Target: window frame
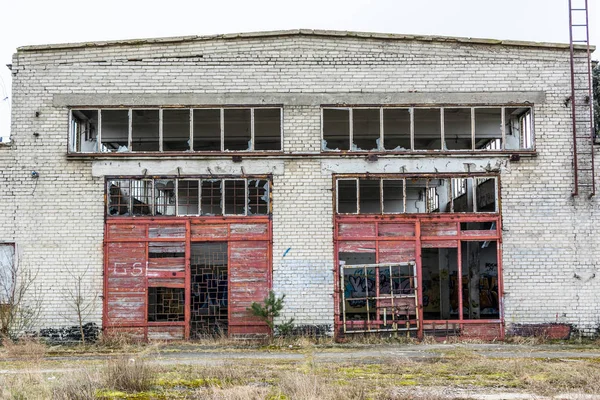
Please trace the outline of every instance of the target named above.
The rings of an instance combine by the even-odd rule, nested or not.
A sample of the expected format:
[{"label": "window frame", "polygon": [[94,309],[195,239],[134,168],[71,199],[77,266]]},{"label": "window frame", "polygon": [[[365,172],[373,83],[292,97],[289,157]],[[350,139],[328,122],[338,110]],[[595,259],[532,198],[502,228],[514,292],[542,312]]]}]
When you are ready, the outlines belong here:
[{"label": "window frame", "polygon": [[[97,107],[73,106],[68,108],[68,122],[67,151],[68,155],[105,156],[117,153],[117,151],[104,151],[102,144],[102,111],[128,111],[127,151],[118,154],[133,156],[147,154],[153,155],[194,154],[212,155],[257,153],[276,154],[284,152],[284,111],[282,105],[274,104],[270,105],[226,106],[199,105],[182,107],[161,106],[157,107],[153,106]],[[132,151],[132,117],[135,110],[159,111],[159,151]],[[194,151],[194,110],[220,110],[220,150]],[[181,151],[164,151],[164,125],[163,110],[188,110],[190,114],[189,125],[189,134],[188,149]],[[231,150],[225,149],[225,111],[234,109],[250,110],[250,148],[243,150]],[[279,109],[279,146],[278,150],[255,150],[255,109]],[[92,111],[98,111],[98,127],[96,137],[96,152],[86,152],[78,151],[73,130],[74,115],[73,110]]]},{"label": "window frame", "polygon": [[[445,173],[443,174],[354,174],[333,174],[333,186],[335,193],[333,201],[334,215],[343,216],[359,216],[404,215],[408,216],[421,215],[472,215],[491,214],[496,215],[500,213],[500,174],[459,174]],[[380,213],[360,213],[360,180],[380,180]],[[450,184],[448,191],[450,211],[442,212],[429,210],[429,196],[430,180],[447,180]],[[383,187],[385,180],[397,180],[403,182],[403,191],[402,212],[386,212],[384,206],[385,201]],[[424,197],[425,212],[407,212],[407,184],[408,180],[426,180]],[[357,193],[356,206],[356,212],[348,213],[342,213],[338,212],[340,203],[339,192],[339,181],[355,181]],[[477,202],[478,190],[479,185],[489,180],[494,180],[494,211],[479,211]],[[455,211],[454,200],[464,195],[472,196],[472,211]],[[471,178],[471,189],[466,182],[459,191],[454,185],[458,182],[464,182]],[[438,197],[438,208],[440,206]],[[460,194],[455,197],[455,193]]]},{"label": "window frame", "polygon": [[[105,216],[110,219],[121,218],[170,218],[193,217],[263,217],[272,215],[272,190],[273,180],[271,175],[234,176],[230,175],[209,176],[203,175],[191,175],[188,176],[106,176],[104,181],[105,201],[104,208]],[[157,214],[156,212],[157,206],[155,197],[156,195],[156,180],[174,180],[174,203],[175,211],[173,215]],[[244,213],[226,213],[225,206],[225,181],[244,181],[244,196],[246,200],[244,207]],[[202,185],[204,181],[221,181],[221,186],[219,203],[221,207],[221,214],[204,214],[202,211]],[[180,202],[179,185],[180,181],[197,181],[199,185],[197,198],[198,200],[198,214],[189,214],[180,212]],[[137,182],[150,181],[150,185],[152,192],[150,198],[152,203],[147,205],[150,209],[150,214],[135,215],[133,211],[135,202],[134,196],[132,194],[132,186],[131,182]],[[249,198],[249,183],[256,181],[267,181],[266,195],[267,200],[267,214],[262,214],[250,213]],[[111,202],[110,185],[116,181],[128,182],[127,209],[125,213],[110,214]],[[122,203],[118,203],[118,208],[123,207]],[[119,194],[118,198],[123,198]]]},{"label": "window frame", "polygon": [[[446,154],[483,154],[498,153],[502,154],[529,153],[536,153],[535,126],[535,104],[505,104],[483,105],[455,104],[444,104],[442,105],[395,105],[391,106],[383,105],[353,105],[349,106],[321,105],[320,110],[320,137],[321,141],[320,153],[329,154],[351,153],[358,155],[368,153],[395,154],[421,154],[425,153]],[[380,129],[378,150],[353,150],[353,109],[380,109]],[[471,148],[451,150],[445,149],[445,109],[470,109],[471,113]],[[398,150],[385,149],[384,110],[395,109],[408,110],[410,115],[410,149]],[[440,113],[440,147],[435,149],[415,149],[415,111],[421,109],[437,109]],[[326,148],[323,144],[325,140],[324,123],[324,111],[327,109],[348,110],[349,120],[349,141],[350,145],[348,150],[339,150]],[[501,127],[501,149],[490,149],[486,147],[476,148],[476,113],[477,109],[500,109],[501,113],[498,123]],[[522,138],[519,149],[506,149],[506,130],[505,109],[524,108],[529,110],[523,115],[530,115],[529,125],[522,121],[523,117],[519,117],[519,124],[526,126],[530,130],[529,137],[531,141],[531,148],[524,147],[527,141]]]}]

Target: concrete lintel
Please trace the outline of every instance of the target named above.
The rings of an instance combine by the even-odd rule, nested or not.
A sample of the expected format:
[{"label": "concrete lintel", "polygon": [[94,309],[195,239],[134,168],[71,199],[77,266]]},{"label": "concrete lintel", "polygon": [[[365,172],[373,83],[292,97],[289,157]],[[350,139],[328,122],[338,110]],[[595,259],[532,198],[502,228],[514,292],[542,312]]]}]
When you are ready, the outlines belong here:
[{"label": "concrete lintel", "polygon": [[242,162],[236,163],[230,160],[141,160],[99,160],[92,163],[92,176],[96,177],[111,176],[145,175],[152,176],[163,176],[170,175],[174,176],[195,175],[262,175],[266,174],[281,175],[284,171],[284,160],[243,160]]},{"label": "concrete lintel", "polygon": [[74,94],[54,94],[52,104],[56,107],[79,106],[115,107],[122,106],[157,106],[236,105],[277,105],[298,106],[343,105],[426,105],[440,104],[491,105],[509,104],[544,103],[546,99],[546,93],[542,91],[505,91],[501,92],[410,92],[368,93],[230,93],[210,94],[202,93],[156,94],[133,93],[127,94],[102,94],[96,93]]},{"label": "concrete lintel", "polygon": [[445,173],[486,173],[501,172],[505,170],[509,167],[509,161],[504,157],[474,158],[468,158],[425,158],[381,159],[375,162],[371,162],[364,160],[352,160],[348,159],[332,160],[325,160],[320,163],[323,174],[364,174],[369,173],[374,174],[391,173],[422,174]]}]

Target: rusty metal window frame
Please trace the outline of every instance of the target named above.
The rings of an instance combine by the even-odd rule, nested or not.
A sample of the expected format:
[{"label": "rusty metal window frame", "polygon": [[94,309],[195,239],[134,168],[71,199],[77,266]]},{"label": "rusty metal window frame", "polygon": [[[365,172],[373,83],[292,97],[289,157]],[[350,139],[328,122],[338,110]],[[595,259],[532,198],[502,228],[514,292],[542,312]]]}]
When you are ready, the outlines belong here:
[{"label": "rusty metal window frame", "polygon": [[[283,152],[284,146],[284,119],[283,106],[279,105],[259,106],[235,106],[229,107],[209,106],[177,107],[173,106],[151,107],[69,107],[68,114],[69,121],[67,149],[69,154],[93,154],[112,153],[103,149],[102,142],[102,111],[117,110],[128,111],[127,151],[125,153],[129,154],[148,153],[157,154],[164,153],[164,132],[163,109],[171,110],[175,109],[188,110],[190,114],[190,135],[187,150],[178,152],[179,153],[194,152],[194,126],[193,111],[200,109],[209,109],[220,110],[220,150],[211,150],[206,152],[219,154],[222,153],[235,153],[256,152],[255,147],[255,122],[254,113],[255,109],[276,109],[280,110],[279,117],[280,150],[260,150],[260,152],[273,153],[279,153]],[[158,111],[159,115],[159,151],[132,151],[132,113],[136,110],[143,110]],[[226,109],[237,109],[250,110],[251,115],[250,130],[250,147],[245,150],[229,150],[225,149],[225,139],[224,135],[225,127],[225,118],[224,114]],[[73,110],[92,111],[98,111],[98,130],[96,139],[97,145],[97,151],[90,153],[84,153],[77,150],[74,140],[75,140],[72,130],[73,116]]]},{"label": "rusty metal window frame", "polygon": [[[111,218],[123,216],[128,217],[145,217],[149,216],[170,217],[211,216],[215,215],[224,216],[257,216],[270,215],[272,212],[272,202],[271,198],[272,190],[272,180],[271,176],[259,175],[254,176],[242,177],[189,176],[183,177],[170,176],[152,177],[137,176],[129,177],[105,177],[105,183],[106,199],[105,212],[107,217]],[[225,209],[225,181],[244,181],[244,196],[245,200],[243,213],[227,213]],[[179,185],[181,181],[198,181],[198,214],[193,214],[181,213],[179,209],[180,202]],[[156,184],[156,180],[172,180],[174,183],[174,202],[175,212],[169,215],[157,213]],[[219,202],[221,209],[221,214],[205,214],[202,208],[203,193],[202,188],[204,181],[220,182],[220,195]],[[256,214],[250,212],[249,184],[256,181],[267,181],[267,186],[265,196],[267,214],[258,213]],[[127,190],[129,194],[127,196],[126,212],[122,214],[110,214],[111,204],[112,197],[110,193],[110,187],[111,183],[116,181],[121,182],[127,182]],[[152,193],[150,197],[150,204],[146,204],[150,209],[150,213],[142,215],[136,215],[134,212],[134,198],[133,191],[138,189],[137,182],[149,182]],[[116,205],[118,210],[125,205],[120,202]],[[124,197],[120,195],[116,198],[120,199]],[[132,183],[136,181],[136,186]]]},{"label": "rusty metal window frame", "polygon": [[[463,174],[414,175],[408,174],[354,174],[350,175],[346,174],[334,174],[335,203],[335,214],[340,215],[380,215],[403,214],[411,215],[414,214],[428,214],[432,213],[443,214],[455,213],[455,200],[463,195],[467,194],[469,186],[468,181],[471,180],[470,190],[473,201],[473,206],[471,211],[461,211],[462,214],[489,213],[499,213],[500,188],[498,175],[473,174],[469,175]],[[380,200],[380,213],[361,213],[360,208],[360,179],[379,180]],[[407,212],[406,203],[407,199],[406,196],[407,180],[420,180],[426,180],[424,197],[425,207],[425,212]],[[395,180],[403,182],[403,197],[402,212],[386,212],[384,206],[385,201],[383,187],[385,180]],[[448,203],[450,206],[450,211],[442,212],[441,211],[435,212],[430,205],[430,189],[434,189],[428,185],[432,179],[443,180],[449,182],[448,193]],[[348,213],[340,213],[339,181],[356,181],[356,212]],[[493,179],[494,183],[495,211],[479,211],[477,207],[477,195],[478,181],[482,183],[486,182]],[[439,210],[439,198],[438,200],[437,207]]]},{"label": "rusty metal window frame", "polygon": [[[356,153],[373,152],[373,150],[354,149],[353,134],[354,130],[353,123],[353,109],[380,109],[380,130],[378,152],[399,152],[392,149],[386,149],[384,145],[385,134],[384,129],[384,110],[391,109],[397,109],[408,110],[410,114],[410,138],[411,148],[400,152],[408,152],[441,151],[453,153],[483,153],[492,151],[512,153],[519,152],[535,151],[534,105],[529,104],[525,105],[484,105],[447,104],[443,105],[435,105],[411,106],[406,105],[390,106],[371,106],[367,105],[345,106],[335,106],[321,105],[320,112],[321,129],[320,127],[321,152],[329,153],[350,152]],[[452,109],[462,108],[471,110],[471,149],[446,150],[445,145],[445,121],[444,112],[445,108]],[[438,109],[440,113],[440,136],[441,144],[439,149],[428,149],[415,150],[415,122],[414,111],[422,109]],[[486,146],[479,148],[475,148],[476,134],[475,130],[476,118],[476,109],[501,109],[501,116],[499,122],[501,126],[501,148],[490,148]],[[330,149],[324,146],[325,135],[324,130],[324,113],[327,109],[348,111],[349,125],[349,150]],[[525,108],[529,110],[519,119],[522,133],[520,147],[516,149],[506,149],[506,129],[505,112],[506,108]],[[524,131],[528,133],[526,138]],[[526,116],[527,120],[523,121]]]}]

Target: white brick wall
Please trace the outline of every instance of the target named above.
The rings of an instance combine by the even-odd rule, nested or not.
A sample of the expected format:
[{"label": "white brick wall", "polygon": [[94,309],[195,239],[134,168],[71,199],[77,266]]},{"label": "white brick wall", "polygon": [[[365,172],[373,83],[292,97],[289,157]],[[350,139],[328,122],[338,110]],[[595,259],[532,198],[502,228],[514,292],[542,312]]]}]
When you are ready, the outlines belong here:
[{"label": "white brick wall", "polygon": [[[55,95],[92,94],[108,104],[114,94],[132,94],[142,102],[145,95],[265,93],[338,93],[342,103],[344,93],[381,94],[381,102],[386,103],[386,93],[430,92],[447,93],[545,91],[546,103],[534,105],[538,156],[510,163],[504,158],[490,160],[502,164],[503,262],[504,267],[506,320],[510,323],[567,322],[591,334],[600,324],[598,306],[600,254],[599,199],[572,198],[570,111],[563,103],[569,92],[568,50],[560,49],[475,44],[309,36],[294,36],[201,40],[173,43],[122,45],[18,52],[13,60],[13,147],[0,149],[0,241],[17,241],[22,264],[40,271],[39,283],[45,306],[40,327],[70,324],[60,316],[67,313],[63,292],[72,276],[88,270],[90,293],[102,292],[103,178],[92,176],[93,160],[66,160],[68,109],[52,105]],[[320,146],[320,117],[318,105],[284,106],[284,171],[274,171],[273,216],[274,244],[273,252],[274,290],[287,295],[286,316],[294,316],[298,323],[333,324],[332,170],[325,167],[338,158],[294,157],[294,153],[318,153]],[[446,158],[426,157],[414,168],[414,160],[382,158],[368,165],[362,157],[353,159],[360,170],[400,171],[407,164],[406,172],[436,172],[449,163]],[[101,323],[100,303],[90,320]],[[151,161],[138,160],[140,172]],[[38,180],[31,179],[31,170],[40,172]],[[230,166],[237,169],[252,160]],[[200,54],[198,58],[177,58]]]}]

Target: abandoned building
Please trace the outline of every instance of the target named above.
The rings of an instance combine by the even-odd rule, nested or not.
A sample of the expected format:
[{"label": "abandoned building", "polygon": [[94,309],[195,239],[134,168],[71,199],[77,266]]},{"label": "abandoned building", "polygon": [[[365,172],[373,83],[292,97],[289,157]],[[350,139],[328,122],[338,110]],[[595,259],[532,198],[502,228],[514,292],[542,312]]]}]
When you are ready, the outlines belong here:
[{"label": "abandoned building", "polygon": [[10,66],[13,78],[12,138],[0,147],[0,245],[4,269],[13,264],[37,273],[30,297],[41,301],[35,329],[74,325],[68,294],[79,281],[92,308],[84,317],[109,332],[123,332],[141,339],[187,339],[215,333],[234,335],[266,334],[267,326],[246,309],[255,301],[262,301],[271,289],[286,296],[282,319],[294,317],[296,328],[341,336],[373,332],[497,339],[539,328],[561,336],[566,330],[593,336],[600,328],[600,203],[595,193],[594,151],[586,86],[590,50],[584,45],[561,44],[331,31],[298,30],[237,34],[19,47]]}]

